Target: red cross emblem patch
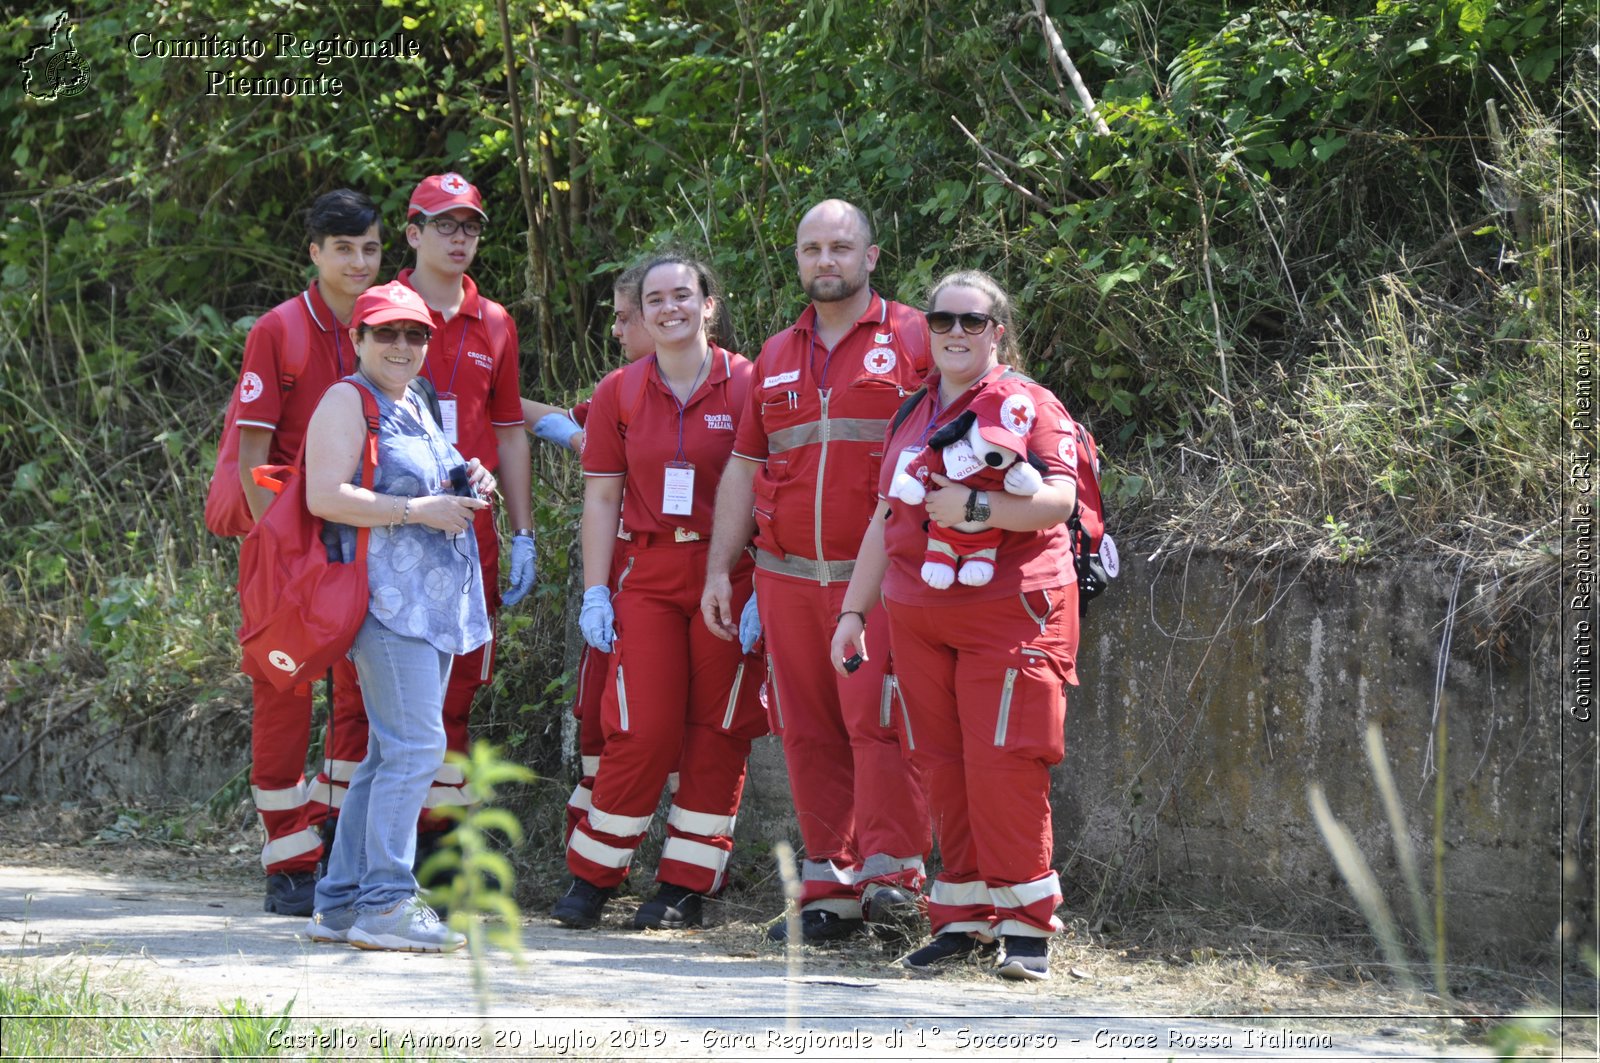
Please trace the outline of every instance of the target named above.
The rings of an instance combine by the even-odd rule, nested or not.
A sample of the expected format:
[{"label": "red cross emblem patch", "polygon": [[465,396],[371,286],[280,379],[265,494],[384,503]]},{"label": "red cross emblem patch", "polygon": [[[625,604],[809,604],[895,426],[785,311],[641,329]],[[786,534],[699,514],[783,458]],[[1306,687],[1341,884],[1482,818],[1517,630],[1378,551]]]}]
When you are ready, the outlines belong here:
[{"label": "red cross emblem patch", "polygon": [[868,372],[879,375],[887,374],[893,370],[897,362],[896,354],[892,349],[885,347],[876,347],[869,351],[864,358],[864,366]]},{"label": "red cross emblem patch", "polygon": [[264,390],[261,378],[254,372],[247,372],[242,375],[239,389],[240,401],[244,403],[250,403],[258,399]]},{"label": "red cross emblem patch", "polygon": [[1007,398],[1002,406],[1000,419],[1003,426],[1019,437],[1026,436],[1031,429],[1035,418],[1035,412],[1032,402],[1026,394],[1016,394]]},{"label": "red cross emblem patch", "polygon": [[469,184],[461,175],[454,173],[447,173],[441,178],[440,187],[443,191],[453,196],[465,194],[468,190]]}]

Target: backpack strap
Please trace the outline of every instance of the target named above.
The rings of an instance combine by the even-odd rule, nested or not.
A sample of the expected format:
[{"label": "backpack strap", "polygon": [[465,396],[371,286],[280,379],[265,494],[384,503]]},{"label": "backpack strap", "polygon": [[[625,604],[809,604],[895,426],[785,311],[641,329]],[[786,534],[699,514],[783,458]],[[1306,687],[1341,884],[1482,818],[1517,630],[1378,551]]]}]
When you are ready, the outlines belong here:
[{"label": "backpack strap", "polygon": [[434,418],[436,424],[442,429],[443,425],[442,410],[436,388],[431,381],[420,375],[412,380],[408,389],[415,394]]},{"label": "backpack strap", "polygon": [[748,405],[749,392],[754,380],[755,374],[753,370],[737,377],[732,373],[731,356],[727,350],[722,351],[726,376],[730,382],[729,398],[731,410],[735,411],[737,416],[742,416]]},{"label": "backpack strap", "polygon": [[619,424],[624,435],[629,425],[641,406],[651,368],[657,363],[655,353],[625,366],[619,383],[622,393],[619,397]]},{"label": "backpack strap", "polygon": [[504,349],[509,346],[509,312],[499,303],[479,297],[484,309],[482,319],[488,336],[491,349],[498,353],[503,353],[515,358],[518,352]]},{"label": "backpack strap", "polygon": [[[907,396],[891,419],[889,433],[892,436],[909,416],[927,393],[927,386],[923,385]],[[1008,367],[996,380],[1019,380],[1033,384],[1032,378],[1017,370]]]},{"label": "backpack strap", "polygon": [[[356,385],[362,400],[363,415],[366,428],[366,441],[362,451],[362,466],[359,486],[374,489],[380,424],[380,413],[375,395],[366,388]],[[366,564],[371,527],[356,527],[356,550],[355,563],[362,566]]]},{"label": "backpack strap", "polygon": [[892,417],[888,434],[892,436],[909,416],[913,410],[927,394],[927,387],[923,385],[913,392],[905,399]]},{"label": "backpack strap", "polygon": [[[292,390],[299,376],[303,374],[310,352],[310,329],[307,318],[315,320],[315,313],[311,306],[308,289],[302,293],[300,301],[304,312],[298,314],[286,313],[281,318],[285,327],[283,352],[283,359],[280,365],[280,390],[285,393]],[[337,330],[338,324],[336,319],[332,326]]]}]

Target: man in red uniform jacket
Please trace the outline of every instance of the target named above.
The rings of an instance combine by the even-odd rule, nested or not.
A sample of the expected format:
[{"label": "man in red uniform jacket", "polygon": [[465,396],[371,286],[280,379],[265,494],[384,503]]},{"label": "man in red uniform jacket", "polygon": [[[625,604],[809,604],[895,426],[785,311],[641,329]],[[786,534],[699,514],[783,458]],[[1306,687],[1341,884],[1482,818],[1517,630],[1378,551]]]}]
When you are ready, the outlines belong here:
[{"label": "man in red uniform jacket", "polygon": [[[346,325],[357,297],[377,279],[383,249],[378,207],[366,196],[346,188],[320,195],[307,212],[308,250],[318,278],[303,292],[260,317],[247,336],[238,387],[239,475],[253,518],[260,519],[275,496],[252,480],[251,469],[262,464],[292,464],[297,458],[309,419],[326,387],[357,368]],[[316,827],[330,812],[327,777],[312,786],[304,778],[313,706],[309,692],[281,692],[263,678],[252,677],[251,779],[253,799],[267,836],[260,858],[267,877],[265,911],[302,917],[312,913],[317,866],[324,850]],[[347,715],[365,719],[355,669],[343,658],[334,665],[334,699]],[[310,346],[303,354],[286,350],[296,336]]]},{"label": "man in red uniform jacket", "polygon": [[[918,310],[884,299],[867,284],[878,257],[869,219],[860,208],[837,199],[813,206],[798,225],[796,254],[802,285],[812,301],[792,327],[768,339],[761,352],[749,405],[719,487],[702,609],[708,627],[729,639],[748,633],[754,618],[733,616],[729,571],[753,534],[758,552],[755,584],[760,622],[768,637],[770,723],[783,742],[793,800],[805,848],[800,917],[807,942],[840,938],[861,930],[864,921],[904,926],[914,922],[930,828],[923,791],[906,754],[893,678],[880,654],[842,680],[827,665],[829,646],[863,532],[872,516],[888,421],[927,371],[930,351],[925,319]],[[785,923],[768,931],[774,941],[786,937]]]}]

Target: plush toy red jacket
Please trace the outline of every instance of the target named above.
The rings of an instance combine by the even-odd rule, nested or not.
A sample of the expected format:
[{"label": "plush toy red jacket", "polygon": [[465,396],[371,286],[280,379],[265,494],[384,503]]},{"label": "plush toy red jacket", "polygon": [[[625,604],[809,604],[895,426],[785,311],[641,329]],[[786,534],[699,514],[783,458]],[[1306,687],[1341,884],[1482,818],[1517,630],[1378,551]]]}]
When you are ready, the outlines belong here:
[{"label": "plush toy red jacket", "polygon": [[[891,482],[889,495],[912,505],[923,503],[932,472],[977,491],[1000,491],[1027,496],[1042,489],[1042,464],[1028,455],[1028,437],[1037,415],[1028,390],[1020,384],[991,387],[975,398],[968,409],[933,434],[922,451],[906,462]],[[980,521],[966,521],[947,528],[930,522],[928,546],[920,576],[934,589],[947,589],[959,580],[963,585],[980,586],[993,580],[995,555],[1003,532]]]}]

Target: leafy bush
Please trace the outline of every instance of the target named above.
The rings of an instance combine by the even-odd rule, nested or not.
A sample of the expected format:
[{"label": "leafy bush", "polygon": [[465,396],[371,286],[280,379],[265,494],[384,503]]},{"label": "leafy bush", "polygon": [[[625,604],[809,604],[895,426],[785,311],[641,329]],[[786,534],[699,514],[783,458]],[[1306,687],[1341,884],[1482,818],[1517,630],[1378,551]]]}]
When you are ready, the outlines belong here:
[{"label": "leafy bush", "polygon": [[[7,148],[0,259],[0,640],[14,697],[48,681],[90,685],[116,719],[219,687],[233,689],[232,547],[208,538],[197,519],[222,408],[249,322],[306,280],[299,209],[316,194],[348,183],[374,194],[389,221],[386,271],[410,259],[397,230],[409,191],[424,174],[456,167],[483,187],[494,220],[473,272],[519,319],[525,391],[574,398],[615,361],[604,339],[612,271],[665,239],[703,250],[724,276],[742,348],[752,351],[802,306],[789,249],[799,213],[825,194],[851,197],[874,212],[883,251],[878,287],[913,303],[945,269],[987,267],[1018,293],[1030,368],[1097,431],[1124,530],[1260,551],[1304,550],[1350,560],[1448,548],[1493,565],[1552,543],[1561,314],[1594,314],[1594,261],[1566,236],[1588,224],[1596,119],[1594,57],[1574,49],[1581,12],[1546,0],[1349,0],[1323,5],[1096,3],[1053,0],[1045,6],[1108,124],[1100,134],[1062,78],[1038,19],[1022,3],[873,2],[508,4],[509,42],[490,3],[315,7],[191,0],[132,6],[87,0],[73,36],[90,76],[80,97],[31,100],[19,78],[0,85]],[[575,641],[564,631],[576,484],[565,458],[540,455],[541,593],[506,617],[501,675],[486,720],[492,739],[527,759],[550,758]],[[418,59],[138,60],[128,43],[141,30],[161,39],[414,38]],[[341,96],[208,96],[209,72],[339,76]],[[47,42],[50,18],[0,18],[5,63]]]}]

